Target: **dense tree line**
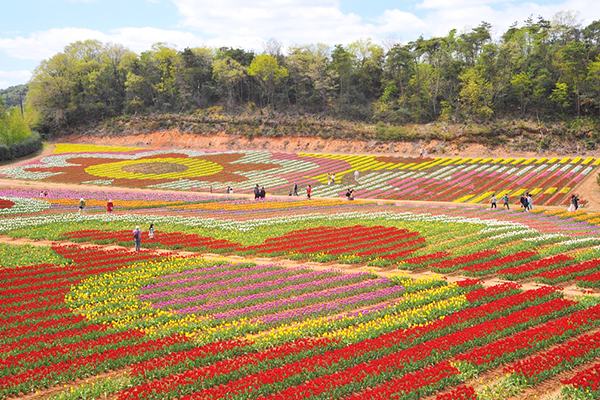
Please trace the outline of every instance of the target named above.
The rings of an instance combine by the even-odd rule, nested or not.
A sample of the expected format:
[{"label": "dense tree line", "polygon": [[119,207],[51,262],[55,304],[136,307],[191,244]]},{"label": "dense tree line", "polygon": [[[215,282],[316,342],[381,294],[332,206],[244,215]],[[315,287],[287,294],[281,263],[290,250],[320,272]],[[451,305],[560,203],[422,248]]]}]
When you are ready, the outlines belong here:
[{"label": "dense tree line", "polygon": [[0,97],[4,100],[5,104],[4,103],[5,108],[20,107],[24,104],[28,89],[28,84],[23,84],[14,86],[4,89],[0,90]]},{"label": "dense tree line", "polygon": [[30,82],[26,101],[36,111],[38,126],[45,130],[57,130],[63,127],[126,115],[154,113],[185,113],[217,105],[233,110],[257,108],[282,112],[319,114],[355,120],[396,123],[446,121],[469,119],[482,122],[501,117],[517,117],[594,116],[600,114],[600,20],[582,28],[570,12],[556,14],[552,20],[530,18],[520,25],[515,23],[497,39],[493,39],[491,24],[483,22],[478,26],[462,33],[453,30],[445,36],[392,44],[386,48],[369,40],[360,40],[345,46],[310,45],[292,46],[284,54],[281,44],[275,40],[267,41],[263,53],[231,48],[188,48],[180,50],[161,42],[139,55],[118,44],[106,44],[93,40],[73,43],[37,67]]},{"label": "dense tree line", "polygon": [[[27,122],[23,116],[20,107],[15,107],[7,108],[6,103],[2,97],[0,97],[0,147],[5,146],[9,146],[17,143],[21,143],[31,136],[32,133]],[[0,160],[6,159],[0,153]]]}]

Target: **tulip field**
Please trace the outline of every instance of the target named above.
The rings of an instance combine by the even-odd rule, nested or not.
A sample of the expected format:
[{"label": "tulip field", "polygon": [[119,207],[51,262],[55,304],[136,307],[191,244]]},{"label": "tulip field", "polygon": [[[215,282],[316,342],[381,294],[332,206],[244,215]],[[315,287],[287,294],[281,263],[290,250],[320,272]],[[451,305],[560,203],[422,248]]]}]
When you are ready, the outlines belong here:
[{"label": "tulip field", "polygon": [[472,203],[488,203],[493,193],[499,198],[507,193],[512,204],[516,204],[521,194],[530,193],[536,205],[565,205],[574,192],[572,188],[599,167],[600,157],[494,158],[432,157],[421,158],[394,156],[316,154],[292,154],[263,151],[244,152],[240,151],[159,150],[142,148],[63,144],[57,144],[53,153],[22,165],[2,169],[2,175],[8,178],[52,182],[195,191],[217,191],[223,193],[229,186],[237,193],[251,193],[256,184],[264,186],[269,194],[288,195],[294,184],[298,185],[300,195],[304,196],[307,186],[311,184],[314,197],[340,197],[350,188],[354,188],[356,197],[364,198]]},{"label": "tulip field", "polygon": [[[555,400],[596,399],[600,397],[600,213],[536,206],[561,203],[571,193],[560,188],[572,187],[599,164],[598,159],[448,159],[410,159],[401,157],[292,155],[263,152],[232,153],[173,151],[58,144],[54,154],[16,167],[7,165],[0,173],[11,178],[32,180],[27,185],[0,186],[0,399],[157,399],[408,399],[445,400],[540,399]],[[477,204],[502,185],[516,197],[519,190],[539,189],[535,209],[493,209]],[[357,185],[367,195],[352,201],[335,198],[354,176],[360,170]],[[286,196],[254,200],[249,194],[257,179]],[[314,199],[287,195],[290,183],[315,184]],[[134,251],[132,230],[139,225],[143,232],[141,251]],[[381,199],[426,199],[436,197],[450,202],[386,202]],[[470,198],[455,185],[462,183],[482,189]],[[78,189],[49,187],[46,182],[83,183]],[[221,188],[235,184],[235,195],[225,195]],[[327,174],[333,172],[340,181],[327,185]],[[153,239],[147,234],[150,223],[156,228]],[[102,187],[174,189],[167,191]],[[207,193],[207,185],[219,190],[219,195]],[[115,206],[111,213],[105,208],[109,198]],[[78,209],[81,197],[87,204],[82,212]],[[423,192],[410,189],[416,181]]]}]

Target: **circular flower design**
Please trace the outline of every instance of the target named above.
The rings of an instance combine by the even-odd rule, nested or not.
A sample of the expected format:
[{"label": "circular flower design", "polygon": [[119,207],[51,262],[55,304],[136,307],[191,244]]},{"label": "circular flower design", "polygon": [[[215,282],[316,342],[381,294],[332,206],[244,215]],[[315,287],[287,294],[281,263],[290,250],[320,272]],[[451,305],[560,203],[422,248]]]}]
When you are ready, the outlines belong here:
[{"label": "circular flower design", "polygon": [[205,159],[189,158],[153,158],[149,159],[127,160],[122,161],[98,164],[87,167],[85,171],[87,174],[99,177],[121,179],[147,179],[156,180],[186,178],[190,178],[213,175],[218,173],[223,170],[222,166],[214,162]]}]

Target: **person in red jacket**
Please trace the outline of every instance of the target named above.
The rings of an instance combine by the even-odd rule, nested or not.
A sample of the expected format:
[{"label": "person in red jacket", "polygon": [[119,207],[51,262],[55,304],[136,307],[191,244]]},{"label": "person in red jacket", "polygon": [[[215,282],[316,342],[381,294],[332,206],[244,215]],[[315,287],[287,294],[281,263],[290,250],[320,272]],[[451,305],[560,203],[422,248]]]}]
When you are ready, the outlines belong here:
[{"label": "person in red jacket", "polygon": [[111,213],[113,210],[113,202],[111,198],[109,201],[108,199],[107,206],[107,212]]},{"label": "person in red jacket", "polygon": [[307,198],[310,199],[311,199],[311,193],[312,189],[311,185],[308,185],[307,190]]}]

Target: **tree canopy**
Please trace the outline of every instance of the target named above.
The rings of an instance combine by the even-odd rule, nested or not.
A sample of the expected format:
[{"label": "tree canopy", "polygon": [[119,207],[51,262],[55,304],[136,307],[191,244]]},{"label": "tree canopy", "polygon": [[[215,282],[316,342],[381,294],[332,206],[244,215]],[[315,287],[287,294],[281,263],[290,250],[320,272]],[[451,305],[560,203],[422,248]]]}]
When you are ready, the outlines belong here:
[{"label": "tree canopy", "polygon": [[274,40],[267,41],[264,53],[231,48],[186,48],[182,50],[165,43],[158,43],[140,54],[133,53],[121,45],[90,40],[70,44],[60,53],[41,63],[31,78],[27,100],[36,112],[38,125],[44,130],[58,130],[63,127],[137,113],[185,113],[216,105],[233,108],[251,104],[290,112],[324,114],[346,119],[398,123],[429,122],[441,119],[485,121],[500,117],[513,116],[519,117],[596,116],[600,113],[600,20],[582,28],[573,13],[561,12],[551,20],[529,18],[521,24],[516,23],[495,39],[489,23],[483,22],[477,27],[460,32],[453,30],[443,37],[421,38],[410,42],[393,44],[386,49],[368,39],[331,47],[323,44],[293,46],[283,53],[280,43]]}]

